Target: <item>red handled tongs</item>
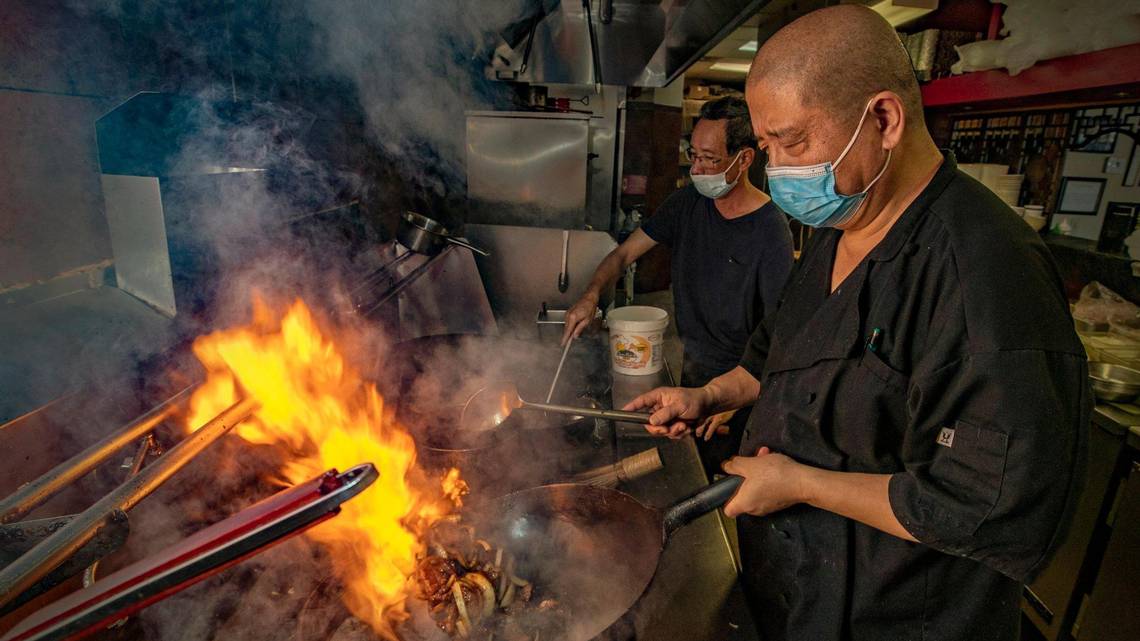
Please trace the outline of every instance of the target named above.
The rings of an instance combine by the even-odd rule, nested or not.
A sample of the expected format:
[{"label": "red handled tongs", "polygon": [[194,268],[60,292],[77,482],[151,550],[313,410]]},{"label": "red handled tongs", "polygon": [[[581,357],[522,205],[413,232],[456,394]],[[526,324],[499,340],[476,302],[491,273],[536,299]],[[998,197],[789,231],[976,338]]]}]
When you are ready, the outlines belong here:
[{"label": "red handled tongs", "polygon": [[335,469],[309,481],[282,491],[187,538],[161,553],[148,557],[108,575],[89,587],[75,592],[34,613],[6,634],[0,641],[29,641],[82,638],[264,550],[338,513],[341,504],[367,488],[379,475],[373,464],[364,463],[339,474]]}]

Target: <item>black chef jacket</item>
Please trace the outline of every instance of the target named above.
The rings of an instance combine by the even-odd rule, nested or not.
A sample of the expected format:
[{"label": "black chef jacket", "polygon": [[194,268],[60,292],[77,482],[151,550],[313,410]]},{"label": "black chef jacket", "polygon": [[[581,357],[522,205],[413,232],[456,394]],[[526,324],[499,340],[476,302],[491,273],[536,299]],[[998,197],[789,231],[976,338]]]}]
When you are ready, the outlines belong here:
[{"label": "black chef jacket", "polygon": [[741,364],[763,384],[740,449],[748,456],[764,445],[804,463],[826,469],[891,475],[888,498],[898,520],[921,544],[905,541],[829,512],[802,504],[766,517],[741,517],[739,523],[746,592],[766,641],[911,640],[1017,640],[1019,627],[1018,600],[1022,585],[1039,571],[1060,539],[1083,480],[1087,426],[1092,405],[1085,354],[1074,330],[1056,269],[1042,240],[989,190],[960,171],[949,153],[931,182],[878,245],[833,293],[828,293],[839,230],[818,230],[793,272],[775,313],[754,333]]}]

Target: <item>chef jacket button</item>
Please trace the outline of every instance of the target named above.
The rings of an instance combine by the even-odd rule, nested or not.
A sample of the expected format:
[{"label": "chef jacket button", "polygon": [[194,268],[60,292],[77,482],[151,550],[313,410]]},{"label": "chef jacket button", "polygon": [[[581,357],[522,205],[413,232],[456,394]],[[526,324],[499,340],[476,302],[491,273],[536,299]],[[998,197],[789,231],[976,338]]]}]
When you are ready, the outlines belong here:
[{"label": "chef jacket button", "polygon": [[808,392],[805,397],[805,404],[808,405],[813,404],[816,399],[816,393],[812,392]]}]

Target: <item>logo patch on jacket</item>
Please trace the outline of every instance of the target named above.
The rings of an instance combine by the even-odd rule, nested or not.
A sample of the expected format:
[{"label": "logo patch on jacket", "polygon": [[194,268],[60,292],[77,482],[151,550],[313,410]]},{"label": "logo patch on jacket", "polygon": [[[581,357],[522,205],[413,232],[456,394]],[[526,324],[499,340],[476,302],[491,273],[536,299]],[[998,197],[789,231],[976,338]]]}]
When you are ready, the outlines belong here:
[{"label": "logo patch on jacket", "polygon": [[945,427],[941,429],[936,442],[940,445],[947,447],[952,447],[955,431],[953,428]]}]

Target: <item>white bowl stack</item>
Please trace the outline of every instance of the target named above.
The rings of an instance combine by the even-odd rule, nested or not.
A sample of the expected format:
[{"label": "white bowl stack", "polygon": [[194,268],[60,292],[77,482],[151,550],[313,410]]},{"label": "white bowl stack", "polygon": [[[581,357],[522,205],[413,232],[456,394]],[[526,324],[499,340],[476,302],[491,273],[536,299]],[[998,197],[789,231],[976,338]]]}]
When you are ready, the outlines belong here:
[{"label": "white bowl stack", "polygon": [[1020,215],[1027,224],[1036,231],[1040,231],[1045,227],[1047,220],[1042,206],[1038,205],[1028,205],[1020,209]]}]

